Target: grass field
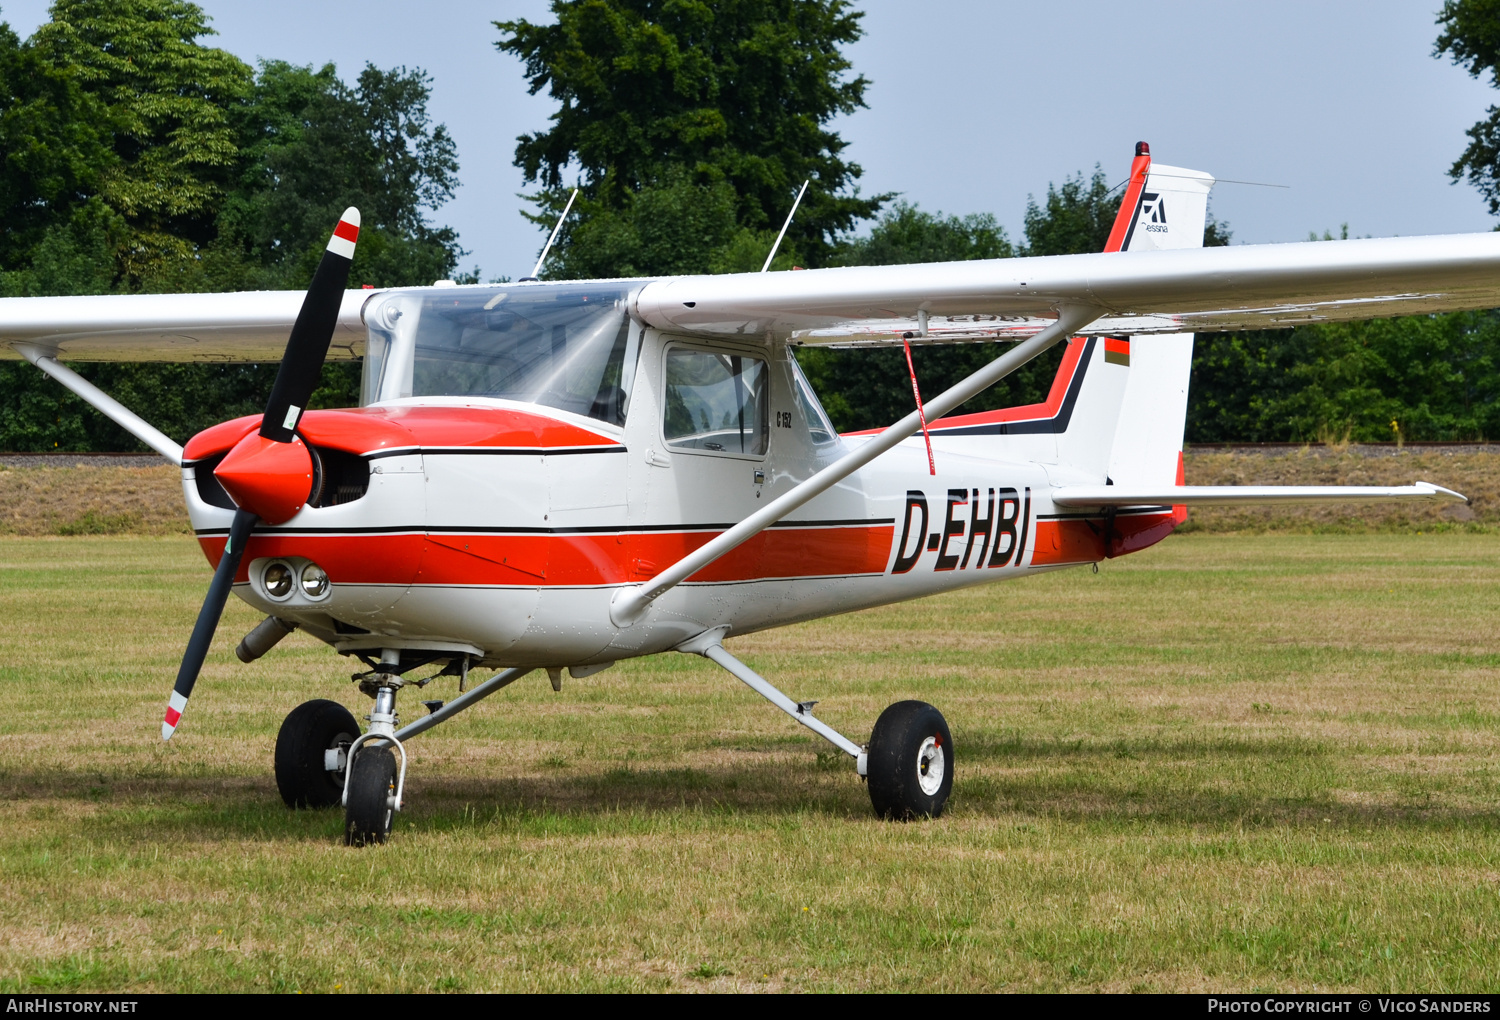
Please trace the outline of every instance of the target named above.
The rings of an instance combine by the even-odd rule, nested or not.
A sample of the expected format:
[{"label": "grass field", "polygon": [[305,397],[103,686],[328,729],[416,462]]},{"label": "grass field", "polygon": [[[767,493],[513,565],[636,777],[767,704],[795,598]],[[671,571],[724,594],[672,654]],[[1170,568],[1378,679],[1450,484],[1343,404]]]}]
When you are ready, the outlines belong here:
[{"label": "grass field", "polygon": [[1183,536],[1121,561],[743,638],[729,647],[847,733],[865,734],[883,705],[911,696],[937,703],[954,729],[959,774],[949,813],[935,823],[878,823],[850,766],[705,660],[675,654],[625,664],[554,693],[538,674],[414,742],[408,806],[389,845],[354,852],[340,845],[341,815],[286,811],[269,773],[276,726],[295,703],[324,695],[366,712],[344,662],[297,634],[255,666],[240,666],[229,650],[255,617],[234,603],[181,729],[168,747],[157,736],[162,708],[209,571],[187,537],[0,539],[0,784],[0,991],[127,989],[356,991],[625,989],[702,990],[1495,990],[1500,987],[1500,655],[1495,642],[1500,536],[1452,533],[1351,536]]}]

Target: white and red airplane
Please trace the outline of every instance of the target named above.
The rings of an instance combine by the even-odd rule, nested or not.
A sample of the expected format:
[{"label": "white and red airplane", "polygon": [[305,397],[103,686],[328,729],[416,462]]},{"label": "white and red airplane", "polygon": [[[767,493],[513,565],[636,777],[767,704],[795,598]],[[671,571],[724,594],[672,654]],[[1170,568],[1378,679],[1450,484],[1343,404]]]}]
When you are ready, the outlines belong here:
[{"label": "white and red airplane", "polygon": [[[30,360],[182,469],[188,514],[215,574],[171,696],[162,738],[177,728],[230,591],[267,615],[236,649],[249,662],[297,627],[366,665],[358,680],[374,703],[364,732],[344,706],[324,699],[297,706],[281,726],[274,756],[278,787],[288,806],[344,806],[349,844],[385,841],[404,795],[407,741],[534,670],[585,678],[625,658],[675,650],[706,656],[853,758],[882,817],[938,816],[952,789],[956,750],[939,710],[912,700],[886,708],[866,743],[837,732],[724,649],[724,637],[1136,552],[1169,535],[1192,504],[1464,498],[1442,487],[1196,487],[1183,485],[1181,450],[1194,332],[1500,306],[1500,234],[1201,248],[1210,175],[1156,164],[1141,143],[1105,254],[758,274],[346,291],[359,213],[344,214],[308,292],[0,299],[0,346]],[[996,360],[884,431],[838,435],[792,355],[798,345],[869,346],[1012,341]],[[61,360],[277,360],[282,362],[265,414],[215,425],[182,447],[65,367]],[[942,416],[1057,343],[1068,346],[1046,403],[978,414]],[[364,358],[360,408],[305,411],[325,357]],[[395,709],[399,690],[452,676],[461,693],[402,727]],[[472,669],[500,671],[470,688]]]}]

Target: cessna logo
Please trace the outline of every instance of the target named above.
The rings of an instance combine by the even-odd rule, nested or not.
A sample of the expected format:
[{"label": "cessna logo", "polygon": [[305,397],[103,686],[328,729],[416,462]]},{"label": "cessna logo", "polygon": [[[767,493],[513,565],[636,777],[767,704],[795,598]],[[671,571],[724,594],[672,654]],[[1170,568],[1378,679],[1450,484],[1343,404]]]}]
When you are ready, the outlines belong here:
[{"label": "cessna logo", "polygon": [[1168,228],[1163,196],[1158,193],[1143,193],[1139,222],[1143,222],[1148,232],[1167,232]]}]

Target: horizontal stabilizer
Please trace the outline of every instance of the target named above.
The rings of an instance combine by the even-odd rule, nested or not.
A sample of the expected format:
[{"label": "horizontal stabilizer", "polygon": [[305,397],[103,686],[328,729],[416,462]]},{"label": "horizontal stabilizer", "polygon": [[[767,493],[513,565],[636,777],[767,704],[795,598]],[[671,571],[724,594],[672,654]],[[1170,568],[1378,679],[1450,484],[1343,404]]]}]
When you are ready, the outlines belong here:
[{"label": "horizontal stabilizer", "polygon": [[1201,505],[1246,505],[1288,503],[1382,502],[1395,501],[1469,501],[1463,494],[1426,482],[1418,482],[1410,486],[1384,487],[1360,486],[1169,486],[1138,490],[1113,486],[1065,486],[1053,492],[1053,503],[1064,507],[1103,507]]}]

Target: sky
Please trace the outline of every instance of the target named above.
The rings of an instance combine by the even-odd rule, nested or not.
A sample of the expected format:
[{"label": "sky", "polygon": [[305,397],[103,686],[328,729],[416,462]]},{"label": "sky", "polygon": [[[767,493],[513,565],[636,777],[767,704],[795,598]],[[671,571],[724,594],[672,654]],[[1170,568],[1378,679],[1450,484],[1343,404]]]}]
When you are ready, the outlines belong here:
[{"label": "sky", "polygon": [[[863,0],[865,36],[846,50],[856,71],[871,80],[865,108],[833,125],[851,143],[845,155],[865,169],[859,186],[867,193],[894,192],[928,210],[959,214],[990,212],[1017,238],[1029,195],[1044,196],[1049,184],[1099,164],[1112,184],[1125,178],[1137,139],[1150,142],[1154,159],[1219,176],[1211,207],[1240,243],[1289,242],[1348,223],[1351,236],[1389,236],[1490,230],[1495,224],[1476,190],[1445,173],[1466,145],[1465,132],[1500,94],[1447,61],[1432,58],[1437,0],[1175,0],[1010,2],[1006,0]],[[219,34],[212,42],[248,60],[276,58],[304,64],[333,61],[348,80],[366,63],[424,68],[434,78],[430,114],[451,130],[459,149],[461,189],[432,219],[453,226],[485,278],[528,273],[546,235],[519,215],[526,183],[512,163],[517,135],[544,129],[555,106],[545,95],[528,96],[520,62],[495,50],[495,20],[550,21],[546,0],[407,0],[200,0]],[[46,0],[0,0],[0,15],[24,38],[47,18]]]}]

